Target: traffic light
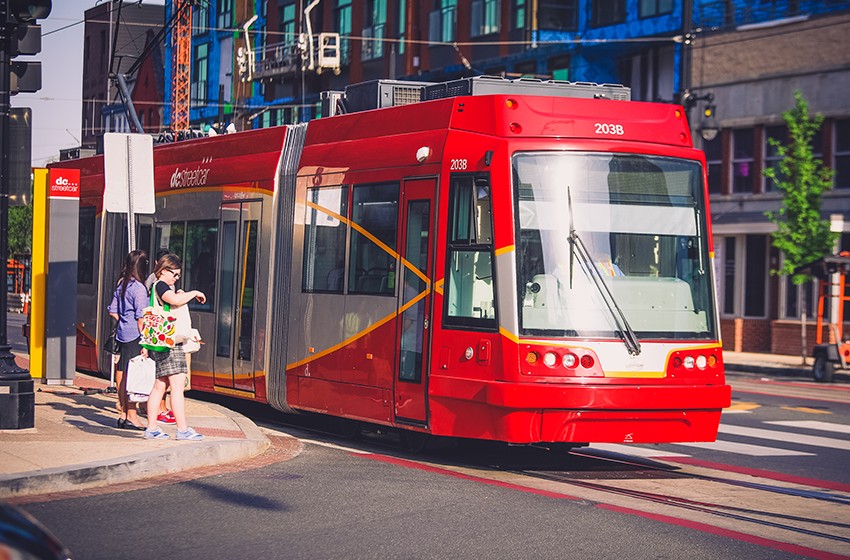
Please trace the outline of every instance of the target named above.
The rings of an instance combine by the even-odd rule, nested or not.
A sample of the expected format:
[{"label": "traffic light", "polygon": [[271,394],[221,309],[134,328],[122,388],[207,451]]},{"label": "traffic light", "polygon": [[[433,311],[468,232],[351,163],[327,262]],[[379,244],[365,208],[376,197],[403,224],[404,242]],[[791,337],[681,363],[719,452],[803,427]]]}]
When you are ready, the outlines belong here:
[{"label": "traffic light", "polygon": [[[0,8],[4,13],[5,29],[8,36],[8,54],[9,58],[21,55],[35,55],[41,51],[41,26],[32,23],[36,20],[46,18],[50,13],[52,6],[51,0],[0,0]],[[41,62],[35,61],[11,61],[8,88],[9,94],[14,95],[20,92],[31,93],[39,91],[42,85]]]}]

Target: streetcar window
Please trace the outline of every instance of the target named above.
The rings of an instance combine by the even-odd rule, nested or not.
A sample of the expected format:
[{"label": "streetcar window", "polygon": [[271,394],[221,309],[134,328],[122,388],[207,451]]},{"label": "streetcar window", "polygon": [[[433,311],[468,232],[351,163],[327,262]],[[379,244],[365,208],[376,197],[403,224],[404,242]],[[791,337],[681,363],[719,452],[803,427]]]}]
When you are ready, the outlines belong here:
[{"label": "streetcar window", "polygon": [[206,220],[204,221],[191,221],[186,223],[186,247],[182,280],[183,289],[187,291],[199,290],[205,294],[207,300],[202,304],[195,299],[189,302],[190,309],[196,311],[210,311],[214,310],[215,290],[215,256],[217,252],[218,220]]},{"label": "streetcar window", "polygon": [[[715,340],[714,309],[701,167],[696,161],[645,155],[577,153],[522,153],[514,156],[513,163],[517,224],[517,289],[521,335],[616,338],[618,326],[598,280],[602,281],[640,338]],[[581,255],[573,244],[584,250]]]},{"label": "streetcar window", "polygon": [[492,260],[492,221],[489,176],[483,175],[453,175],[450,188],[448,252],[445,295],[444,323],[448,326],[494,329],[497,325]]},{"label": "streetcar window", "polygon": [[93,284],[94,268],[95,231],[96,223],[96,211],[94,207],[80,207],[79,212],[78,262],[77,272],[78,276],[77,280],[79,284]]},{"label": "streetcar window", "polygon": [[385,295],[390,296],[395,294],[396,276],[396,245],[398,218],[399,183],[392,184],[360,185],[353,187],[352,214],[352,233],[348,293]]},{"label": "streetcar window", "polygon": [[184,232],[185,228],[183,222],[175,222],[171,223],[158,223],[156,227],[155,244],[154,256],[157,250],[162,248],[167,250],[182,260],[184,260],[184,256],[183,252],[184,246]]},{"label": "streetcar window", "polygon": [[347,228],[341,217],[347,216],[348,200],[348,187],[335,187],[322,189],[314,188],[307,189],[302,276],[302,291],[307,292],[321,292],[342,293],[344,285],[345,252]]}]

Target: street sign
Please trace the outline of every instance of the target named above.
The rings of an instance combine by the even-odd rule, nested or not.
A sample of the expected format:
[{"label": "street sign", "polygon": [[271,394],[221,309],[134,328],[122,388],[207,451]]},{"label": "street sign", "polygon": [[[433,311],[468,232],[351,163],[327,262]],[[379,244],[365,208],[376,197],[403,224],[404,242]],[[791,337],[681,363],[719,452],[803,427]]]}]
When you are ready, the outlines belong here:
[{"label": "street sign", "polygon": [[153,145],[152,136],[139,134],[105,133],[104,138],[104,152],[105,180],[104,207],[106,211],[116,213],[151,214],[155,213],[153,157]]}]

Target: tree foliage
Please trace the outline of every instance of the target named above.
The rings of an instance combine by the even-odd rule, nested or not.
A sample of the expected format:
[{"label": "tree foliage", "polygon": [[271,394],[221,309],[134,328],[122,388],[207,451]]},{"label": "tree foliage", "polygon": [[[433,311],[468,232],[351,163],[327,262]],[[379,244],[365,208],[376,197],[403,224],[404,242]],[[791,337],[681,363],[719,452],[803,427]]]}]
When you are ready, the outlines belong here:
[{"label": "tree foliage", "polygon": [[832,188],[834,171],[824,166],[822,161],[814,158],[810,142],[821,126],[824,117],[819,114],[812,118],[809,114],[808,103],[804,100],[800,91],[795,91],[796,104],[794,108],[783,113],[788,129],[788,145],[784,146],[771,138],[770,143],[776,148],[781,159],[778,173],[773,169],[766,169],[763,174],[772,179],[783,196],[782,205],[778,213],[765,212],[769,219],[778,226],[773,236],[773,244],[786,256],[783,265],[775,274],[790,275],[794,284],[799,285],[808,280],[810,276],[792,273],[798,267],[832,253],[833,247],[839,233],[830,231],[830,222],[820,217],[823,193]]},{"label": "tree foliage", "polygon": [[32,243],[32,205],[27,206],[10,206],[8,210],[8,258],[12,258],[16,254],[24,254],[31,253]]}]

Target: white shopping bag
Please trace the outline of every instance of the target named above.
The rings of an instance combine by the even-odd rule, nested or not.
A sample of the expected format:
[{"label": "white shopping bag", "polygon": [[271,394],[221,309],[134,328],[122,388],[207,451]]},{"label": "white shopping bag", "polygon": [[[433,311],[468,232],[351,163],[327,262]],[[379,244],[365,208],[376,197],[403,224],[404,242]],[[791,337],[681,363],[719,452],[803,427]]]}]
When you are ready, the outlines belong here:
[{"label": "white shopping bag", "polygon": [[147,401],[147,397],[151,392],[155,382],[156,364],[152,359],[139,355],[129,360],[126,374],[127,378],[126,384],[127,390],[131,400],[135,402],[143,402]]}]

